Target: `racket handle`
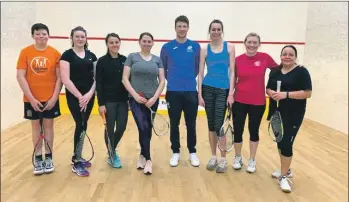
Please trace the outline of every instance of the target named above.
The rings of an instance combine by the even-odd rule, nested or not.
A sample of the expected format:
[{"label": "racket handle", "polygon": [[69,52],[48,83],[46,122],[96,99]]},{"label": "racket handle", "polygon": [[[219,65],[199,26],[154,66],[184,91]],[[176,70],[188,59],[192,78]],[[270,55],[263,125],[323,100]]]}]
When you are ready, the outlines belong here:
[{"label": "racket handle", "polygon": [[106,123],[105,113],[101,113],[103,114],[101,115],[104,123],[105,125]]},{"label": "racket handle", "polygon": [[281,88],[281,81],[277,81],[277,92],[280,92]]},{"label": "racket handle", "polygon": [[138,93],[141,97],[145,97],[144,93],[142,91],[138,91],[140,92]]}]

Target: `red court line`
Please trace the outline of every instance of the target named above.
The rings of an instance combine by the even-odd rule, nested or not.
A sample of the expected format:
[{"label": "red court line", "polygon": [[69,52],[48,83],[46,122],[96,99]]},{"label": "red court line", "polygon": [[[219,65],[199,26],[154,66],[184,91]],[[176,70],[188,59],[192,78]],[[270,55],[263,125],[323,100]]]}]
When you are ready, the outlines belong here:
[{"label": "red court line", "polygon": [[[280,45],[305,45],[305,42],[271,42],[265,41],[267,42],[261,42],[261,44],[265,44]],[[50,36],[51,39],[69,39],[69,37],[63,36]],[[87,37],[88,40],[105,40],[105,37]],[[122,41],[138,41],[138,39],[134,38],[121,38]],[[156,39],[153,41],[158,42],[167,42],[171,40],[169,39]],[[245,42],[241,41],[228,41],[228,42],[236,44],[242,44]],[[206,40],[194,40],[197,41],[199,43],[207,43],[210,41]]]}]

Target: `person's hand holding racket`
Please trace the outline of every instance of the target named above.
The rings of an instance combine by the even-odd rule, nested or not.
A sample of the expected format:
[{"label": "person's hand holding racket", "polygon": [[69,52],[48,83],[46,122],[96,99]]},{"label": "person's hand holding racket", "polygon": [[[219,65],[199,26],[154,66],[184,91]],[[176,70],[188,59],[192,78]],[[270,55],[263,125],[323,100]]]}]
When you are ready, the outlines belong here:
[{"label": "person's hand holding racket", "polygon": [[287,97],[287,93],[285,92],[280,92],[272,91],[271,94],[271,98],[276,101],[278,101],[286,98]]},{"label": "person's hand holding racket", "polygon": [[102,106],[99,106],[98,110],[101,117],[102,115],[102,118],[107,111],[106,108],[103,104]]},{"label": "person's hand holding racket", "polygon": [[32,107],[35,111],[42,112],[43,106],[39,101],[34,98],[33,100],[30,100],[30,103]]},{"label": "person's hand holding racket", "polygon": [[134,97],[134,98],[138,103],[143,104],[147,103],[148,100],[142,96],[138,94],[135,96]]},{"label": "person's hand holding racket", "polygon": [[51,110],[55,105],[57,101],[58,100],[54,98],[50,98],[46,103],[46,104],[42,111],[49,110]]},{"label": "person's hand holding racket", "polygon": [[81,106],[81,111],[85,111],[87,106],[87,105],[92,97],[92,93],[90,92],[87,93],[81,97],[80,97],[79,102],[80,108]]},{"label": "person's hand holding racket", "polygon": [[205,107],[205,102],[202,96],[203,95],[198,95],[198,99],[199,103],[200,106]]},{"label": "person's hand holding racket", "polygon": [[148,100],[147,101],[145,104],[146,107],[150,108],[154,105],[157,100],[157,98],[155,97],[153,97]]},{"label": "person's hand holding racket", "polygon": [[231,109],[234,102],[234,98],[233,95],[229,95],[227,98],[227,104]]}]

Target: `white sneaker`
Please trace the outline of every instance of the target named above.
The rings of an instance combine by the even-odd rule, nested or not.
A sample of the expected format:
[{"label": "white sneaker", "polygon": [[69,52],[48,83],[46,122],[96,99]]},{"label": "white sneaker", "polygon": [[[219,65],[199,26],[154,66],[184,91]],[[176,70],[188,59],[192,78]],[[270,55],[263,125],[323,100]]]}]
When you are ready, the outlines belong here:
[{"label": "white sneaker", "polygon": [[170,160],[170,164],[172,167],[176,167],[178,164],[180,158],[180,154],[178,153],[174,153],[171,158]]},{"label": "white sneaker", "polygon": [[140,155],[137,162],[137,169],[139,170],[144,169],[146,162],[146,160],[144,156],[142,155]]},{"label": "white sneaker", "polygon": [[246,171],[250,173],[254,173],[256,170],[256,160],[254,160],[250,158],[248,162],[247,168]]},{"label": "white sneaker", "polygon": [[291,192],[291,188],[290,183],[292,184],[292,183],[288,177],[286,176],[282,176],[284,177],[280,177],[278,181],[281,189],[284,192],[289,193]]},{"label": "white sneaker", "polygon": [[[279,170],[275,171],[271,174],[272,178],[280,178],[281,176],[281,172],[282,171]],[[290,178],[294,177],[293,176],[293,174],[290,168],[287,173],[287,177]]]},{"label": "white sneaker", "polygon": [[237,170],[241,169],[243,164],[242,161],[242,157],[240,156],[235,156],[233,163],[233,167],[236,171]]},{"label": "white sneaker", "polygon": [[189,158],[190,162],[191,160],[191,165],[195,167],[198,167],[200,163],[200,162],[196,154],[197,153],[190,153]]},{"label": "white sneaker", "polygon": [[36,175],[42,175],[44,172],[44,168],[45,166],[44,161],[35,161],[34,165],[35,164],[33,171],[33,174]]}]

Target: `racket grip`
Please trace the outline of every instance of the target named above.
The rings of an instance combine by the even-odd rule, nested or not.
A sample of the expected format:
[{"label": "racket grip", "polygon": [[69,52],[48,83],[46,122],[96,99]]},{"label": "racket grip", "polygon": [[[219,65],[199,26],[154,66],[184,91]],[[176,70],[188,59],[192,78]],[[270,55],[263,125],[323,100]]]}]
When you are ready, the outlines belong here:
[{"label": "racket grip", "polygon": [[138,93],[141,97],[145,97],[144,93],[142,91],[138,91],[140,92]]},{"label": "racket grip", "polygon": [[281,88],[281,81],[277,81],[277,92],[280,92]]}]

